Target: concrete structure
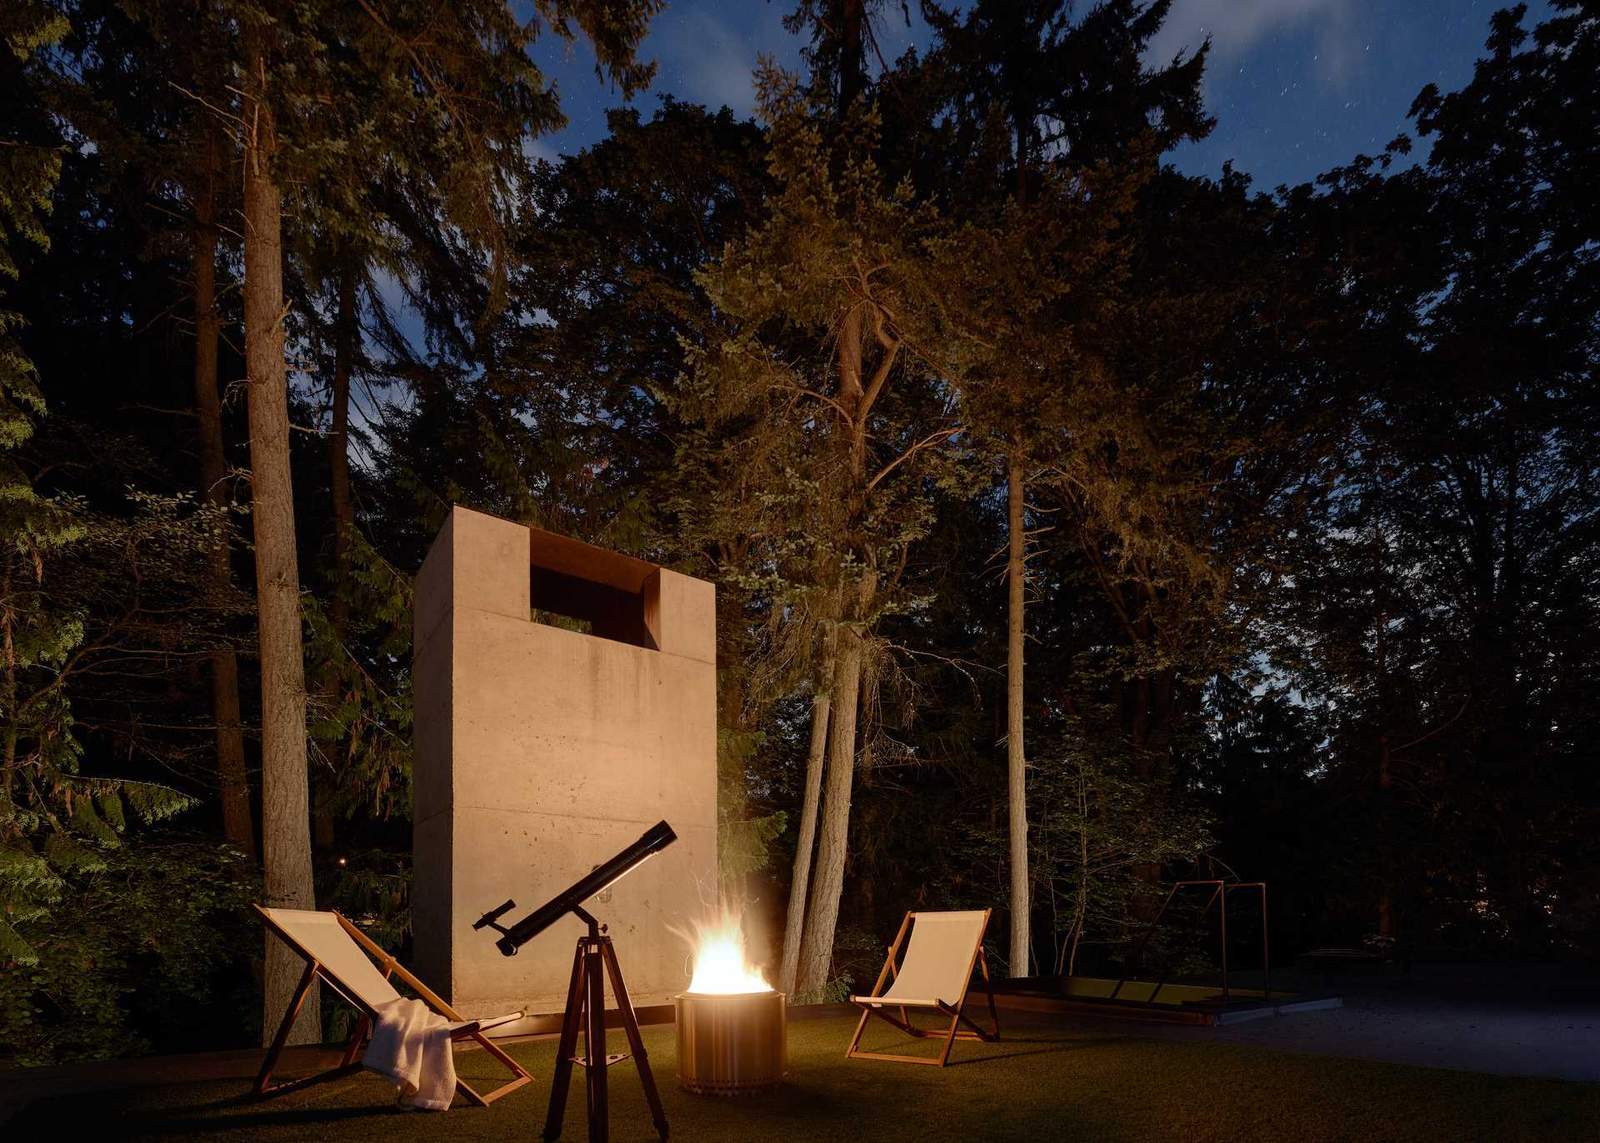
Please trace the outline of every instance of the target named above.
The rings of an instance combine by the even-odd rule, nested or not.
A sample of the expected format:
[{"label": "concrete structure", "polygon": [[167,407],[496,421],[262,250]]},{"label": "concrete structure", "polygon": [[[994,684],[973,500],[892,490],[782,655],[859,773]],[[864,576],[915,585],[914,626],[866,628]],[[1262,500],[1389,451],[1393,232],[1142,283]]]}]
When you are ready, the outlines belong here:
[{"label": "concrete structure", "polygon": [[[622,555],[456,506],[417,575],[414,612],[414,884],[415,967],[422,979],[470,1017],[522,1007],[531,1014],[562,1009],[580,924],[562,921],[509,959],[498,953],[489,930],[473,932],[471,922],[509,897],[518,902],[505,924],[540,904],[664,817],[680,840],[617,883],[589,907],[610,928],[635,1003],[660,1003],[687,984],[687,947],[667,926],[686,926],[716,894],[715,598],[713,585]],[[579,621],[565,628],[539,621],[553,614]]]}]

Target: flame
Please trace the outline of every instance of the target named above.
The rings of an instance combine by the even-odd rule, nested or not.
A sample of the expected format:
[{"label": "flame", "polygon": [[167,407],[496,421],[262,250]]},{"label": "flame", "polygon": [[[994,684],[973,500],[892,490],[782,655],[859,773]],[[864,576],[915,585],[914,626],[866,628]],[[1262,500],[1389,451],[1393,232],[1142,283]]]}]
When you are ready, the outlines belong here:
[{"label": "flame", "polygon": [[692,942],[695,949],[693,972],[688,992],[705,995],[730,995],[773,991],[772,987],[758,970],[747,960],[745,940],[740,916],[725,909],[718,920],[710,925],[696,925],[697,934]]}]

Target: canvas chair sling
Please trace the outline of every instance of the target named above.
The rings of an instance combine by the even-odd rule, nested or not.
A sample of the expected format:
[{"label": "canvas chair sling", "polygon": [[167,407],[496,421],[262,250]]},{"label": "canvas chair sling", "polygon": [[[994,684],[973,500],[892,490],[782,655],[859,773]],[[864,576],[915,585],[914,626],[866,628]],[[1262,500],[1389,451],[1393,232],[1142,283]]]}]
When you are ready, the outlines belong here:
[{"label": "canvas chair sling", "polygon": [[[991,911],[907,912],[871,994],[850,998],[863,1011],[846,1054],[850,1057],[944,1066],[956,1039],[991,1042],[999,1038],[999,1022],[982,942]],[[938,1058],[863,1051],[858,1045],[870,1017],[877,1017],[913,1037],[945,1039]],[[968,989],[974,970],[980,970],[987,994],[992,1031],[983,1028],[964,1013]],[[912,1023],[912,1011],[935,1011],[949,1018],[948,1029],[923,1029]],[[898,960],[902,947],[906,950],[903,961]]]},{"label": "canvas chair sling", "polygon": [[[521,1018],[520,1012],[489,1019],[466,1020],[340,913],[269,908],[254,907],[268,929],[307,963],[254,1084],[254,1094],[259,1097],[277,1094],[359,1069],[357,1057],[369,1034],[379,1005],[401,997],[389,978],[398,977],[429,1007],[452,1022],[451,1041],[472,1040],[511,1072],[512,1080],[482,1095],[459,1077],[455,1086],[470,1102],[483,1107],[532,1080],[531,1074],[484,1035],[485,1031]],[[273,1084],[271,1079],[297,1016],[315,979],[319,978],[360,1013],[355,1029],[344,1047],[340,1063],[333,1068],[300,1079]]]}]

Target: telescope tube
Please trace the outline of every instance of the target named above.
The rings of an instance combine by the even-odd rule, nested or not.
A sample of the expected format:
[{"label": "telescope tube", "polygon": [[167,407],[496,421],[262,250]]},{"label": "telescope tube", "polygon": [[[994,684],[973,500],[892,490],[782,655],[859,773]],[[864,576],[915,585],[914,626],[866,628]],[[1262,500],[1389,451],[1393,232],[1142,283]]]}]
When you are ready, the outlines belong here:
[{"label": "telescope tube", "polygon": [[519,948],[563,916],[583,904],[585,900],[603,891],[618,879],[654,854],[677,840],[677,835],[664,819],[648,829],[640,838],[506,930],[496,944],[504,956],[514,956]]}]

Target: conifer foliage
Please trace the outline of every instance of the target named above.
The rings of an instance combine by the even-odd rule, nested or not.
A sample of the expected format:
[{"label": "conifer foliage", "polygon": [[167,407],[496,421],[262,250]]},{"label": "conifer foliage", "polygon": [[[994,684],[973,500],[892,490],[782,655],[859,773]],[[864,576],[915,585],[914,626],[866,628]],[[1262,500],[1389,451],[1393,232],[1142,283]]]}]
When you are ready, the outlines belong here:
[{"label": "conifer foliage", "polygon": [[[1013,975],[1123,972],[1166,883],[1195,873],[1272,880],[1275,949],[1365,944],[1388,951],[1592,957],[1600,948],[1596,673],[1600,474],[1596,467],[1600,239],[1593,203],[1600,32],[1591,4],[1559,0],[1537,25],[1518,7],[1491,19],[1482,61],[1460,91],[1421,90],[1410,113],[1417,137],[1269,193],[1232,168],[1186,175],[1172,151],[1214,125],[1201,94],[1210,50],[1152,59],[1171,0],[920,4],[927,46],[885,59],[886,30],[911,7],[874,0],[798,0],[785,15],[802,68],[759,67],[754,118],[673,98],[644,54],[660,1],[14,0],[0,9],[0,1064],[247,1044],[268,1033],[298,970],[248,923],[247,900],[345,909],[403,954],[409,935],[411,578],[452,502],[560,531],[711,580],[718,586],[719,871],[781,988],[807,1000],[863,985],[905,908],[996,907],[989,963]],[[550,44],[590,53],[599,78],[628,99],[591,146],[549,158],[535,141],[564,122],[559,94],[536,61]],[[1194,948],[1154,941],[1174,966],[1203,971]],[[308,1004],[296,1038],[339,1030]]]}]

